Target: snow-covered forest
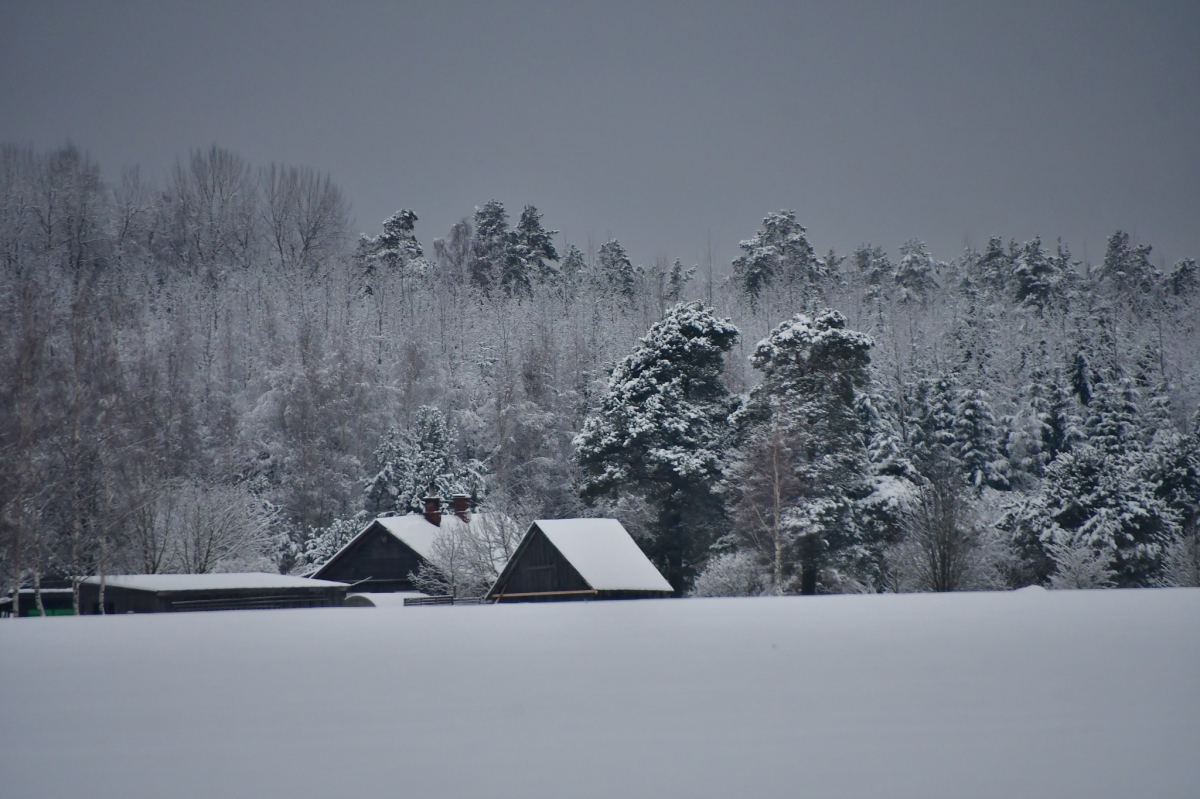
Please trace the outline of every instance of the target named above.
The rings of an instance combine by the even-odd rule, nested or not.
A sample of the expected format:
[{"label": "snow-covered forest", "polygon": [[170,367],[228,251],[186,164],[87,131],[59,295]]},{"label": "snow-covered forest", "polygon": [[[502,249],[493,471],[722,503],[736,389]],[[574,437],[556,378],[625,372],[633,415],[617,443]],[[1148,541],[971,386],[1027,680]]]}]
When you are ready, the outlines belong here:
[{"label": "snow-covered forest", "polygon": [[0,153],[0,533],[5,587],[90,574],[262,569],[301,573],[322,562],[371,515],[415,510],[429,486],[446,498],[457,491],[525,526],[532,519],[605,514],[621,520],[677,590],[706,595],[879,591],[943,591],[1032,585],[1083,586],[1200,585],[1200,278],[1195,260],[1159,263],[1148,245],[1115,230],[1101,262],[1085,263],[1056,241],[992,238],[982,249],[935,256],[918,240],[866,243],[852,252],[815,252],[802,222],[788,211],[767,213],[732,264],[689,264],[668,257],[636,265],[616,238],[593,245],[556,239],[553,208],[506,208],[486,197],[448,232],[421,229],[419,197],[364,236],[350,229],[347,201],[331,178],[309,169],[254,165],[216,147],[183,157],[165,185],[149,185],[134,169],[108,176],[74,146],[43,152],[8,144]]}]

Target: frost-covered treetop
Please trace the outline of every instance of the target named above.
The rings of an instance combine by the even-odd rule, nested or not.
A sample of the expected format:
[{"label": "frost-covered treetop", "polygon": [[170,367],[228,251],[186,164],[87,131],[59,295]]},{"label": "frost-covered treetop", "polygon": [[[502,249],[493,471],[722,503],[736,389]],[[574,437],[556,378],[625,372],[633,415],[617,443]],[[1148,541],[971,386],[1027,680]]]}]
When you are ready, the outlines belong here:
[{"label": "frost-covered treetop", "polygon": [[643,482],[668,483],[716,474],[726,430],[723,421],[730,411],[728,391],[721,378],[723,355],[735,343],[740,331],[729,321],[716,318],[700,301],[675,306],[642,338],[636,350],[615,367],[598,414],[588,419],[575,441],[577,457],[590,476],[584,481],[584,494],[598,495],[623,484]]},{"label": "frost-covered treetop", "polygon": [[826,272],[826,264],[815,253],[806,236],[806,229],[797,222],[795,212],[786,210],[776,213],[770,213],[763,219],[763,228],[752,238],[739,242],[743,255],[733,261],[733,279],[743,293],[754,300],[768,287],[778,281],[791,284],[823,276]]},{"label": "frost-covered treetop", "polygon": [[814,320],[803,314],[797,314],[791,319],[780,324],[769,337],[759,342],[751,358],[752,365],[768,376],[781,371],[793,372],[797,370],[804,372],[826,371],[830,369],[845,370],[849,364],[863,368],[869,363],[869,351],[874,343],[872,338],[864,333],[846,328],[847,320],[839,311],[825,309]]},{"label": "frost-covered treetop", "polygon": [[722,369],[723,355],[736,341],[740,331],[728,319],[717,319],[700,301],[677,305],[668,311],[662,321],[654,325],[640,341],[638,347],[615,368],[610,379],[610,389],[615,389],[637,376],[662,382],[662,378],[670,379],[677,374],[694,376],[716,374]]}]

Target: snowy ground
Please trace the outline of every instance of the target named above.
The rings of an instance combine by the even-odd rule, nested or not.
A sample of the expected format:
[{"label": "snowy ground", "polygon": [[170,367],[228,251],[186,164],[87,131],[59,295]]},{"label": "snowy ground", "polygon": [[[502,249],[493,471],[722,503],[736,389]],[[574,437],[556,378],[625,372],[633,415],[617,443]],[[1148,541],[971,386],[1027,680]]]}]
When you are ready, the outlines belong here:
[{"label": "snowy ground", "polygon": [[133,797],[657,797],[1193,797],[1200,796],[1200,589],[686,600],[376,609],[281,610],[0,621],[0,795],[9,799],[52,796]]}]

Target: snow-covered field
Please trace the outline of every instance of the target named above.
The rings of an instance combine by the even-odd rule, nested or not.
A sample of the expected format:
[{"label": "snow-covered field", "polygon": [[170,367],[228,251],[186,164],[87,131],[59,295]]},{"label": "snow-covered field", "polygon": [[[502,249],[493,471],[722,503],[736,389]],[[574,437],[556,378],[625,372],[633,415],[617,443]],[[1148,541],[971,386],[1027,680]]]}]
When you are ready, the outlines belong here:
[{"label": "snow-covered field", "polygon": [[1200,797],[1200,589],[1053,592],[1029,589],[1012,593],[679,600],[379,609],[283,610],[0,621],[0,796],[6,797],[519,797]]}]

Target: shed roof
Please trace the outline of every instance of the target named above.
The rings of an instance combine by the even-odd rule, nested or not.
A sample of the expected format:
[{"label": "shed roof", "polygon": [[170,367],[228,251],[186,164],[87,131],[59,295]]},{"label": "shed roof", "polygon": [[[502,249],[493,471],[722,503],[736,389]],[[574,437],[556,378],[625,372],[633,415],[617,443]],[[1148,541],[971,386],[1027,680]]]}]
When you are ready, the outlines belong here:
[{"label": "shed roof", "polygon": [[[217,590],[251,590],[256,589],[345,587],[344,583],[277,574],[251,572],[247,573],[184,574],[116,575],[108,575],[104,577],[106,586],[158,592],[171,592]],[[100,576],[86,577],[84,582],[96,585],[100,584]]]},{"label": "shed roof", "polygon": [[672,592],[672,588],[645,555],[618,520],[602,518],[541,520],[533,522],[594,590],[600,591],[621,590]]}]

